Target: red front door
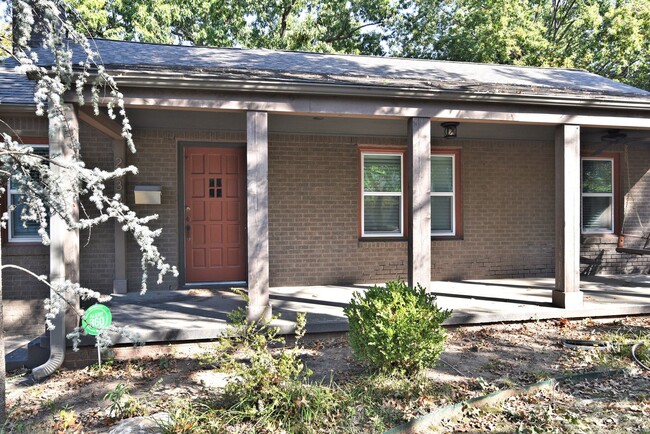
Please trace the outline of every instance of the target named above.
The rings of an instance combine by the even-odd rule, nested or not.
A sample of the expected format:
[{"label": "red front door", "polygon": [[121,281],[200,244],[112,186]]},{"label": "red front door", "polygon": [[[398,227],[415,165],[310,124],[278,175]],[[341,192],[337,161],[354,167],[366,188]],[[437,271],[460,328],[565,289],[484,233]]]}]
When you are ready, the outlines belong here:
[{"label": "red front door", "polygon": [[185,262],[185,279],[186,283],[199,282],[246,281],[246,243],[245,230],[246,208],[246,178],[245,157],[244,148],[188,147],[184,152],[185,164],[184,194],[185,200],[184,216]]}]

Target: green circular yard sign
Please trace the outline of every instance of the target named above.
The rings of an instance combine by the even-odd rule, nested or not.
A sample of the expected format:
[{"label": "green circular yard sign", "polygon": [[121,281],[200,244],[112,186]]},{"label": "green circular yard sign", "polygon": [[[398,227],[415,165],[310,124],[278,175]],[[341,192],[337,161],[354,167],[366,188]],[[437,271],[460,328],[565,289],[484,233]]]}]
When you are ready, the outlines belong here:
[{"label": "green circular yard sign", "polygon": [[107,306],[100,304],[95,304],[87,308],[82,318],[82,328],[90,335],[98,335],[101,330],[109,327],[112,321],[112,314]]}]

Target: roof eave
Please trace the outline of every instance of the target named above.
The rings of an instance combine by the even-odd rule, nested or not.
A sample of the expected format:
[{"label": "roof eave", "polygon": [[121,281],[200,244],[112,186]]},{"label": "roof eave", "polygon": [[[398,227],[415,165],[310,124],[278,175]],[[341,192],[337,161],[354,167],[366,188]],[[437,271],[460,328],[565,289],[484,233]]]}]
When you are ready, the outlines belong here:
[{"label": "roof eave", "polygon": [[131,71],[113,71],[118,85],[129,87],[175,88],[249,92],[324,95],[338,95],[368,97],[386,97],[408,99],[437,99],[442,100],[554,106],[563,106],[625,110],[650,110],[650,98],[644,99],[628,95],[609,97],[586,94],[570,94],[564,95],[550,94],[494,93],[459,90],[428,89],[393,86],[329,83],[303,81],[271,80],[212,77],[205,75],[190,77],[175,73],[135,73]]},{"label": "roof eave", "polygon": [[16,102],[8,103],[4,103],[0,101],[0,111],[5,112],[35,112],[37,106],[33,102],[27,103],[14,103]]}]

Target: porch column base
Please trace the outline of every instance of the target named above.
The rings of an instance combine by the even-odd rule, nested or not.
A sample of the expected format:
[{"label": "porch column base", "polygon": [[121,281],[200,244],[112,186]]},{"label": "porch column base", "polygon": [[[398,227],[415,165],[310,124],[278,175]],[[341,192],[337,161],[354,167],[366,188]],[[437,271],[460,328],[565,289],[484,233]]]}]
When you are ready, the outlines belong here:
[{"label": "porch column base", "polygon": [[127,280],[125,279],[117,279],[113,280],[113,293],[116,294],[126,294],[127,292]]},{"label": "porch column base", "polygon": [[261,322],[266,323],[270,322],[272,317],[272,308],[270,304],[264,305],[255,305],[249,304],[247,310],[247,319],[249,322],[253,322],[257,321]]},{"label": "porch column base", "polygon": [[553,290],[552,295],[552,304],[555,306],[567,309],[578,309],[584,307],[584,300],[583,293],[579,291],[566,292],[557,290]]}]

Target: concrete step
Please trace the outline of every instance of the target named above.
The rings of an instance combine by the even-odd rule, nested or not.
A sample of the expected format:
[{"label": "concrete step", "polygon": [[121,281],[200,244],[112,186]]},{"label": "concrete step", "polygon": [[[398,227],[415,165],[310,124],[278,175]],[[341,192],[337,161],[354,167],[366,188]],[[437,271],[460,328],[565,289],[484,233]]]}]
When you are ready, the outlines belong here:
[{"label": "concrete step", "polygon": [[15,349],[7,354],[5,355],[6,370],[11,371],[24,368],[31,369],[44,363],[48,360],[50,351],[49,348],[49,335],[45,334],[34,339],[25,345]]}]

